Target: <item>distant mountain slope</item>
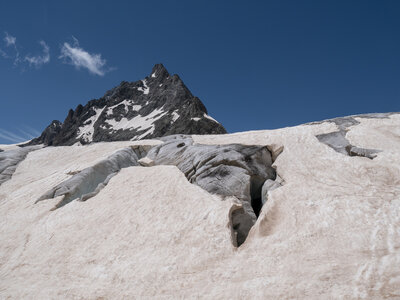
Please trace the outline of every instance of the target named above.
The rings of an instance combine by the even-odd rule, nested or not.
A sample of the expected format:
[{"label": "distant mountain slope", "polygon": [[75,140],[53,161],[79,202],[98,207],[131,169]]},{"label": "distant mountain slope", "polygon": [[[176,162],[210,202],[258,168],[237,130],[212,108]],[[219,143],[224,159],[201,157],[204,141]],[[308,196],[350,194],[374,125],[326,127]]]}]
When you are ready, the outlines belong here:
[{"label": "distant mountain slope", "polygon": [[146,139],[175,134],[216,134],[227,133],[223,126],[207,114],[207,110],[199,98],[193,96],[178,75],[170,75],[162,64],[158,64],[153,67],[150,77],[134,82],[123,82],[118,86],[108,91],[102,98],[89,101],[85,106],[78,105],[74,112],[71,108],[63,124],[55,120],[45,129],[41,136],[31,141],[28,145],[42,144],[49,145],[72,145],[76,143],[87,144],[92,142],[134,140]]}]

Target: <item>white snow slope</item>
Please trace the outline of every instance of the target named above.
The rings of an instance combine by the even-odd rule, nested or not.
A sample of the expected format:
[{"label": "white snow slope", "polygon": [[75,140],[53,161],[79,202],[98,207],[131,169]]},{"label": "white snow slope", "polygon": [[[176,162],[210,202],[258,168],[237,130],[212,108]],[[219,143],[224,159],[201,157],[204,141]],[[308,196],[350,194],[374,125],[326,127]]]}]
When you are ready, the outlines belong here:
[{"label": "white snow slope", "polygon": [[18,166],[12,178],[0,186],[0,299],[146,299],[150,298],[165,299],[193,298],[226,299],[400,299],[400,115],[396,114],[387,119],[356,119],[361,123],[351,127],[346,136],[354,146],[383,150],[373,159],[346,156],[319,142],[315,135],[337,131],[337,125],[328,122],[269,131],[259,131],[210,136],[192,136],[197,143],[218,144],[234,143],[285,146],[274,164],[285,185],[272,191],[246,241],[238,249],[232,246],[228,215],[233,202],[211,194],[188,182],[183,174],[174,166],[132,167],[122,169],[99,194],[85,202],[74,201],[54,211],[49,211],[61,198],[34,203],[43,193],[71,176],[66,173],[81,170],[105,158],[115,151],[128,145],[149,143],[145,141],[132,142],[99,143],[87,146],[49,147],[31,152]]}]

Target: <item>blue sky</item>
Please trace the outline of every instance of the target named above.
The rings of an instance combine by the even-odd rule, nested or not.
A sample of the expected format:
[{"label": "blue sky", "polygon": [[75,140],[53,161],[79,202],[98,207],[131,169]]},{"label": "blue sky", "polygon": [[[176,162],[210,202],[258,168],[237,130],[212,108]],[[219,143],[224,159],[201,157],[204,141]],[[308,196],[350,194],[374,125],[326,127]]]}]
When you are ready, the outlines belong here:
[{"label": "blue sky", "polygon": [[34,136],[43,130],[53,119],[64,120],[69,109],[101,96],[122,81],[137,81],[149,74],[154,64],[162,62],[170,72],[179,74],[191,91],[203,101],[212,116],[221,122],[229,132],[283,127],[344,115],[374,112],[400,111],[400,1],[394,1],[182,1],[15,1],[0,1],[0,143],[12,143]]}]

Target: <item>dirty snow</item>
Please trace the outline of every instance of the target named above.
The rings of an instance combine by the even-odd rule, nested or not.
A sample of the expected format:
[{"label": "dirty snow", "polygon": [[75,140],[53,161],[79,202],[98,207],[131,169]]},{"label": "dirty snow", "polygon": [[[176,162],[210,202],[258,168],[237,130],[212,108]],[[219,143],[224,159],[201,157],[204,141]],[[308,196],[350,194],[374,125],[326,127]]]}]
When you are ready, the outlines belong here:
[{"label": "dirty snow", "polygon": [[387,119],[360,119],[361,124],[350,127],[347,138],[356,146],[382,150],[375,159],[346,156],[319,142],[315,135],[338,131],[337,125],[328,122],[267,131],[255,131],[221,135],[204,135],[192,136],[197,143],[214,144],[234,143],[268,145],[273,149],[285,148],[273,164],[285,184],[270,193],[257,221],[244,244],[236,249],[231,245],[228,213],[233,204],[232,199],[221,199],[188,182],[184,175],[174,166],[132,167],[124,169],[110,180],[109,184],[96,196],[85,202],[74,201],[61,209],[49,211],[60,198],[33,204],[42,193],[70,177],[69,172],[76,172],[92,165],[119,149],[144,142],[103,143],[77,147],[49,147],[32,152],[19,165],[11,179],[0,186],[0,298],[5,299],[116,299],[172,299],[195,298],[220,299],[400,299],[400,134],[400,115],[394,115]]}]

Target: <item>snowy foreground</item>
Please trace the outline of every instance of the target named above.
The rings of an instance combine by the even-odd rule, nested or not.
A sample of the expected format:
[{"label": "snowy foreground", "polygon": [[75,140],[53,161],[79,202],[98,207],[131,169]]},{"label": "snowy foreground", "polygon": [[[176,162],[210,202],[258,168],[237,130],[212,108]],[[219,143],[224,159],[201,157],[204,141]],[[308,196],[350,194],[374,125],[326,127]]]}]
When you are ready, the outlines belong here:
[{"label": "snowy foreground", "polygon": [[[18,165],[11,179],[0,185],[0,298],[50,299],[59,298],[84,299],[183,298],[234,299],[288,299],[292,298],[315,299],[400,299],[400,113],[384,118],[354,118],[361,123],[346,127],[346,137],[357,153],[371,148],[378,150],[372,158],[345,155],[321,142],[316,136],[337,131],[341,127],[331,121],[269,131],[257,131],[223,135],[193,136],[195,142],[201,144],[226,144],[267,145],[273,150],[283,148],[273,165],[282,181],[282,186],[268,192],[268,199],[244,243],[238,248],[233,245],[229,213],[234,205],[233,199],[211,194],[189,181],[176,166],[127,167],[118,172],[98,194],[84,202],[72,201],[57,209],[53,209],[63,196],[36,202],[43,194],[80,171],[97,163],[118,150],[133,145],[157,145],[160,141],[115,142],[78,146],[47,147],[32,151]],[[5,151],[11,148],[0,146]]]}]

